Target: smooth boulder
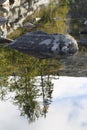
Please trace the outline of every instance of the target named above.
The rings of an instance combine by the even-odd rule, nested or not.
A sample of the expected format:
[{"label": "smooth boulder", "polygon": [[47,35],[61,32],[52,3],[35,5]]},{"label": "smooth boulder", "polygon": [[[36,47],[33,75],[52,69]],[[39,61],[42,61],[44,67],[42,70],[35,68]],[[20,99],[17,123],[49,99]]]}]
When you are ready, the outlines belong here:
[{"label": "smooth boulder", "polygon": [[49,34],[45,32],[37,30],[37,31],[27,33],[21,36],[12,42],[7,46],[10,48],[15,49],[23,53],[30,54],[38,55],[37,54],[40,56],[44,56],[48,57],[48,56],[52,57],[56,57],[60,55],[68,55],[76,53],[78,50],[78,45],[76,40],[71,36],[67,34],[68,35],[60,34]]}]

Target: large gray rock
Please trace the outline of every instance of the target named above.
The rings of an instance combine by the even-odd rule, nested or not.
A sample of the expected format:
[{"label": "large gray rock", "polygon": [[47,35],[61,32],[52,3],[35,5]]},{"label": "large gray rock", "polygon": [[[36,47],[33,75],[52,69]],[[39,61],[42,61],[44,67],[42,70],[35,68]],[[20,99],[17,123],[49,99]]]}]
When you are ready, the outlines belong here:
[{"label": "large gray rock", "polygon": [[1,5],[7,0],[0,0],[0,5]]},{"label": "large gray rock", "polygon": [[4,25],[7,21],[7,19],[1,16],[0,17],[0,25]]},{"label": "large gray rock", "polygon": [[47,56],[53,57],[57,57],[59,55],[65,55],[74,54],[78,49],[78,45],[76,41],[73,37],[69,35],[59,34],[49,34],[42,31],[37,31],[33,32],[27,33],[19,37],[19,38],[12,42],[11,43],[8,47],[14,49],[18,50],[19,51],[27,54],[31,54],[33,53],[35,55],[44,56],[49,57]]}]

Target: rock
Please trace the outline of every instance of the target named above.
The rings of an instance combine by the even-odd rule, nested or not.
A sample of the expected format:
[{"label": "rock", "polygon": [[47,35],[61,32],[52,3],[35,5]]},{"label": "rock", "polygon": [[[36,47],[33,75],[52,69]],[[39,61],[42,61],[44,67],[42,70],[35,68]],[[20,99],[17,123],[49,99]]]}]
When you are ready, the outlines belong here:
[{"label": "rock", "polygon": [[0,5],[1,5],[7,0],[0,0]]},{"label": "rock", "polygon": [[8,14],[8,10],[4,8],[1,6],[0,9],[1,12],[4,13]]},{"label": "rock", "polygon": [[38,30],[33,32],[27,33],[25,34],[19,37],[19,38],[12,42],[10,44],[8,47],[14,49],[18,50],[18,51],[28,54],[34,53],[32,54],[42,56],[49,57],[57,57],[59,55],[67,55],[74,54],[78,49],[78,45],[76,41],[73,37],[69,35],[59,34],[49,34],[42,31],[38,31]]},{"label": "rock", "polygon": [[29,22],[25,23],[22,27],[26,29],[31,29],[37,27],[35,25]]},{"label": "rock", "polygon": [[87,20],[85,20],[84,23],[84,25],[87,25]]},{"label": "rock", "polygon": [[6,23],[7,21],[7,19],[1,16],[0,17],[0,25],[2,25]]}]

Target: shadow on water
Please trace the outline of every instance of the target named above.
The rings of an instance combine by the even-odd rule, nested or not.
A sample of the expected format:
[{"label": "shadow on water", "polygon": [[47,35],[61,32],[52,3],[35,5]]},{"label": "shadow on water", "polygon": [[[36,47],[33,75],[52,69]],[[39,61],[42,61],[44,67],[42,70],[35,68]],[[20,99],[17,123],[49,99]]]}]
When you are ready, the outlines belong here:
[{"label": "shadow on water", "polygon": [[[0,16],[5,16],[7,20],[5,24],[0,26],[1,34],[2,35],[9,38],[14,39],[25,32],[39,29],[48,32],[53,33],[57,32],[65,34],[67,32],[72,34],[77,40],[79,44],[80,51],[75,55],[73,56],[65,57],[58,59],[44,59],[36,58],[32,56],[25,55],[16,51],[12,51],[8,49],[8,50],[4,48],[0,48],[0,94],[1,100],[6,100],[10,98],[15,105],[18,105],[22,115],[28,118],[28,119],[31,123],[40,117],[44,116],[45,118],[52,100],[53,85],[52,81],[55,77],[56,75],[57,80],[59,75],[74,76],[87,76],[87,55],[86,51],[87,51],[86,47],[82,47],[83,44],[87,45],[86,40],[87,36],[86,32],[84,35],[83,33],[87,31],[86,28],[87,28],[85,24],[84,23],[86,20],[86,15],[83,16],[84,12],[80,18],[80,11],[82,11],[82,7],[81,4],[77,6],[78,5],[74,3],[72,6],[63,5],[62,8],[57,4],[51,4],[48,8],[44,6],[41,5],[41,9],[37,9],[36,12],[31,7],[30,7],[28,2],[25,2],[25,4],[22,3],[21,5],[15,6],[15,4],[11,4],[11,8],[7,8],[10,10],[7,10],[3,7],[0,8]],[[33,28],[24,29],[22,26],[28,22],[33,22],[34,25],[35,23],[35,27]],[[38,22],[34,20],[38,17],[41,17],[40,21]],[[7,94],[10,95],[9,93],[12,93],[12,96],[7,96]],[[33,13],[31,12],[32,10],[35,12]],[[49,15],[49,12],[51,12],[51,15]],[[30,14],[28,14],[28,13],[30,10]],[[66,18],[66,14],[67,16],[69,18]],[[75,18],[74,16],[75,13]],[[8,36],[6,35],[9,34]]]}]

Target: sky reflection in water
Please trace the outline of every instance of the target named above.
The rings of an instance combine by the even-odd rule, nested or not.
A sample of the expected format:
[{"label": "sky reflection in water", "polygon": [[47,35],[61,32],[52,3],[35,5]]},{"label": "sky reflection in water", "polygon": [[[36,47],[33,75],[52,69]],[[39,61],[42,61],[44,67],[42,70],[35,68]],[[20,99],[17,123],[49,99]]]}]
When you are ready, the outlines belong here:
[{"label": "sky reflection in water", "polygon": [[87,78],[83,78],[79,77],[80,78],[68,77],[60,77],[59,80],[57,79],[52,80],[53,84],[54,82],[53,100],[52,104],[50,106],[46,119],[42,118],[41,118],[34,123],[31,123],[29,126],[28,120],[23,117],[19,116],[20,114],[19,110],[18,110],[17,106],[12,105],[9,101],[6,102],[0,101],[0,130],[19,130],[17,129],[24,130],[45,130],[49,129],[51,130],[55,129],[56,130],[60,129],[61,130],[87,130]]}]

